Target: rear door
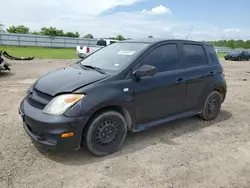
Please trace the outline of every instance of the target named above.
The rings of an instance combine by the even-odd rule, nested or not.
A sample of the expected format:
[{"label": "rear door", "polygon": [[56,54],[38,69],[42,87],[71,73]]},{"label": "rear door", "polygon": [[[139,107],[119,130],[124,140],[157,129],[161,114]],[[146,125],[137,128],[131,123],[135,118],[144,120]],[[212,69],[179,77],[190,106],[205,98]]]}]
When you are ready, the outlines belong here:
[{"label": "rear door", "polygon": [[248,58],[248,52],[247,51],[243,51],[242,54],[242,58],[243,60],[247,60]]},{"label": "rear door", "polygon": [[186,88],[185,77],[180,67],[180,60],[179,47],[178,43],[165,43],[159,45],[155,47],[149,52],[139,61],[139,65],[137,67],[147,64],[155,66],[157,68],[157,72],[154,76],[150,76],[142,77],[140,81],[134,83],[134,94],[135,104],[136,118],[137,124],[142,124],[150,122],[174,115],[183,112],[184,108],[185,88]]},{"label": "rear door", "polygon": [[212,77],[215,75],[212,67],[208,65],[208,62],[205,50],[202,44],[196,43],[181,42],[182,49],[183,55],[183,66],[185,74],[187,81],[186,95],[185,104],[185,111],[195,110],[201,110],[203,106],[204,100],[207,96],[209,85]]}]

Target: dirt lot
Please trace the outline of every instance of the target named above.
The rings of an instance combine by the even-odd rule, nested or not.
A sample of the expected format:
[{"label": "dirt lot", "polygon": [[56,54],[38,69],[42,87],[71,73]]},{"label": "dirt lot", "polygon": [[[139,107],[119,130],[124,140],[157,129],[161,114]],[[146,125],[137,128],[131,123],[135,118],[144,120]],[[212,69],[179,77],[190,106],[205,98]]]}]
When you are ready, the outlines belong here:
[{"label": "dirt lot", "polygon": [[17,110],[20,101],[28,88],[35,79],[49,71],[71,63],[71,60],[63,61],[36,60],[31,62],[13,62],[12,73],[0,73],[0,153],[0,187],[28,187],[32,188],[37,187],[93,187],[97,188],[104,187],[110,188],[117,187],[125,187],[132,188],[136,187],[189,188],[250,188],[250,66],[250,62],[223,62],[228,84],[228,96],[217,119],[211,122],[205,122],[196,117],[185,119],[139,133],[129,134],[121,150],[113,155],[102,158],[94,157],[84,149],[74,152],[53,152],[36,148],[22,128],[22,123]]}]

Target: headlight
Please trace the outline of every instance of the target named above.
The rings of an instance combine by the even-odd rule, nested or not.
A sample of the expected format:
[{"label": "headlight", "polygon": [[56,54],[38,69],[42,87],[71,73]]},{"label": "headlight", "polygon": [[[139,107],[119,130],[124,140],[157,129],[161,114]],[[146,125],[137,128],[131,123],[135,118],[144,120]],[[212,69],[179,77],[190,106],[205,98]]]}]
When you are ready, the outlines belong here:
[{"label": "headlight", "polygon": [[68,109],[75,104],[85,96],[86,95],[80,94],[64,94],[56,97],[50,102],[47,104],[43,111],[45,113],[53,115],[58,115],[62,114]]}]

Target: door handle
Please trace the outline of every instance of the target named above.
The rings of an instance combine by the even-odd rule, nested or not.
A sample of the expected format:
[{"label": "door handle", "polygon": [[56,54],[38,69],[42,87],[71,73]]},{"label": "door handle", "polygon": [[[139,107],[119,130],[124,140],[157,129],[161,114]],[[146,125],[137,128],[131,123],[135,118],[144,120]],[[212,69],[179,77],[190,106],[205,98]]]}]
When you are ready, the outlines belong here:
[{"label": "door handle", "polygon": [[214,71],[211,71],[209,75],[212,76],[215,74]]},{"label": "door handle", "polygon": [[176,82],[177,83],[181,83],[183,80],[183,78],[179,78]]}]

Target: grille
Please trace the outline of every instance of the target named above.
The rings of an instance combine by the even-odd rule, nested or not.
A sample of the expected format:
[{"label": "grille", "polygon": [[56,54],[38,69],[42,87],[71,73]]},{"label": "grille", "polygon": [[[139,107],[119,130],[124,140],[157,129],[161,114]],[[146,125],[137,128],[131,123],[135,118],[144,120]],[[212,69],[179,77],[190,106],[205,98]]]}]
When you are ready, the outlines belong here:
[{"label": "grille", "polygon": [[34,88],[33,88],[28,96],[27,96],[29,104],[37,108],[42,109],[52,100],[52,96],[51,96],[40,91]]}]

